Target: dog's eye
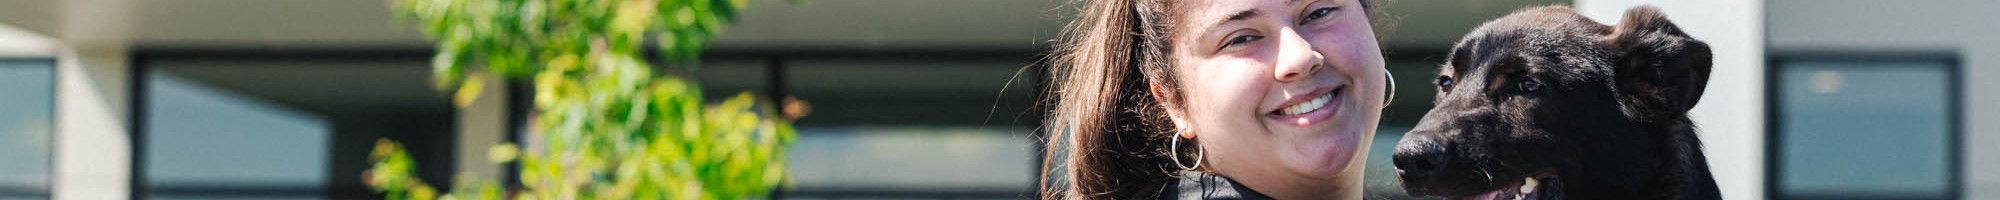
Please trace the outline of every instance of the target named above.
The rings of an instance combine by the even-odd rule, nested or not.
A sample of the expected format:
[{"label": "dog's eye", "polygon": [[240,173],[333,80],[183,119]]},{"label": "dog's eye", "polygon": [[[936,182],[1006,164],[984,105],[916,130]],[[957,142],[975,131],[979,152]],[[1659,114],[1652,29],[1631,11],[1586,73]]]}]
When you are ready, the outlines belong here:
[{"label": "dog's eye", "polygon": [[1533,79],[1523,79],[1519,84],[1519,90],[1525,93],[1529,93],[1534,92],[1542,86],[1539,82]]},{"label": "dog's eye", "polygon": [[1451,77],[1445,76],[1438,76],[1434,82],[1434,84],[1441,88],[1442,91],[1443,89],[1444,88],[1451,88],[1453,83],[1453,81]]}]

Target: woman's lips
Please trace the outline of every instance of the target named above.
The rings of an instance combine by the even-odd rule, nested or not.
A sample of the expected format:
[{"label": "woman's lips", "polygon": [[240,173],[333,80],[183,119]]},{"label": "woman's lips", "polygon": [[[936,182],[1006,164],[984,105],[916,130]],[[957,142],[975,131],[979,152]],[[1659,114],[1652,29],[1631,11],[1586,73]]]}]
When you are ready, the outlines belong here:
[{"label": "woman's lips", "polygon": [[1336,113],[1344,103],[1344,85],[1330,90],[1323,90],[1311,96],[1303,96],[1289,100],[1281,107],[1275,110],[1267,112],[1266,116],[1285,124],[1301,127],[1308,126],[1326,120]]}]

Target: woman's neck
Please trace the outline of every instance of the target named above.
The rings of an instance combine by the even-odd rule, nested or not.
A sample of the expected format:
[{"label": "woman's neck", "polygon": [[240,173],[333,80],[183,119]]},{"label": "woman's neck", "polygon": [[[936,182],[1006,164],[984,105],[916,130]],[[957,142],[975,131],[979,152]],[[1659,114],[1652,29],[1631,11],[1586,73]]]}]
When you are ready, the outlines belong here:
[{"label": "woman's neck", "polygon": [[[1277,199],[1299,199],[1303,200],[1316,199],[1360,199],[1363,193],[1364,188],[1358,174],[1353,174],[1353,176],[1344,176],[1331,181],[1320,180],[1299,182],[1288,184],[1279,185],[1267,194]],[[1251,184],[1253,190],[1263,190]],[[1311,180],[1309,179],[1295,179],[1298,180]]]},{"label": "woman's neck", "polygon": [[1257,192],[1276,199],[1297,200],[1332,199],[1361,199],[1364,190],[1362,169],[1350,169],[1331,179],[1317,179],[1307,178],[1303,176],[1280,174],[1265,172],[1247,172],[1239,176],[1223,175]]}]

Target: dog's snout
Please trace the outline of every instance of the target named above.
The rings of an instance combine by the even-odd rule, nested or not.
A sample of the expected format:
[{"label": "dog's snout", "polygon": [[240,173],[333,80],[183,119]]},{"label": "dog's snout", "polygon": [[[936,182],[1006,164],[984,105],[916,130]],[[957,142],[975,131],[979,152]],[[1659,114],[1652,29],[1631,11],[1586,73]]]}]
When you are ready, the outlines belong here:
[{"label": "dog's snout", "polygon": [[1445,150],[1442,145],[1429,134],[1421,134],[1414,132],[1406,135],[1398,145],[1393,155],[1393,164],[1402,178],[1406,180],[1419,180],[1424,179],[1445,166]]}]

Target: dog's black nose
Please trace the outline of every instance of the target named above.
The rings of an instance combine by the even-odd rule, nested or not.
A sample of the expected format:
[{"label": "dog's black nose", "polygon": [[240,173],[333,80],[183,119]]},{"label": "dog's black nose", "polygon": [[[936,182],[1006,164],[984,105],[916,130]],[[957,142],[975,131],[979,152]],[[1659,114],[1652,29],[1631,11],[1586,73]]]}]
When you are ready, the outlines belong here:
[{"label": "dog's black nose", "polygon": [[1398,174],[1407,184],[1409,181],[1424,180],[1445,167],[1447,149],[1435,139],[1434,134],[1425,134],[1413,131],[1409,133],[1399,142],[1393,155],[1393,165],[1397,168]]}]

